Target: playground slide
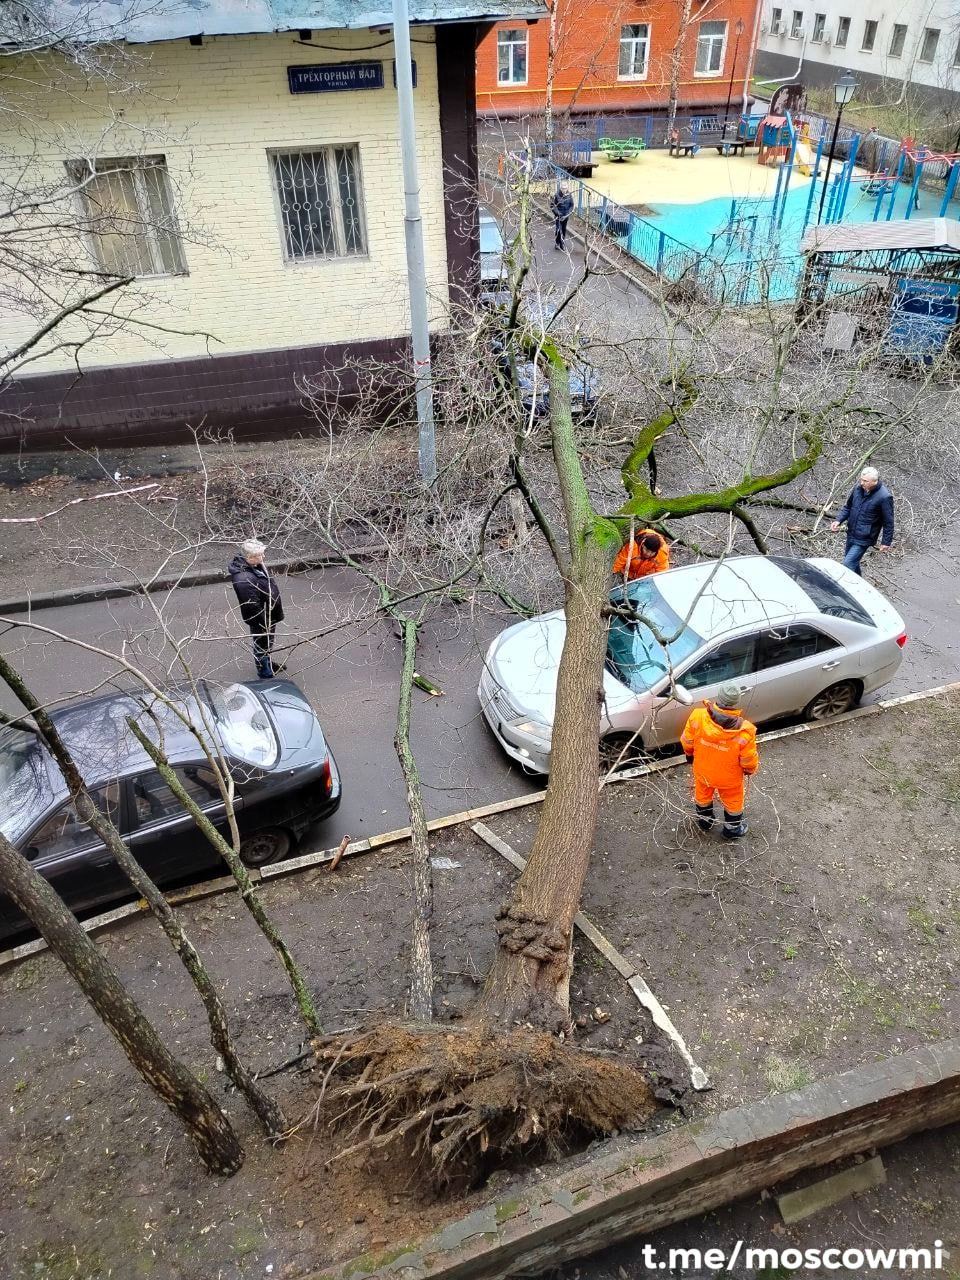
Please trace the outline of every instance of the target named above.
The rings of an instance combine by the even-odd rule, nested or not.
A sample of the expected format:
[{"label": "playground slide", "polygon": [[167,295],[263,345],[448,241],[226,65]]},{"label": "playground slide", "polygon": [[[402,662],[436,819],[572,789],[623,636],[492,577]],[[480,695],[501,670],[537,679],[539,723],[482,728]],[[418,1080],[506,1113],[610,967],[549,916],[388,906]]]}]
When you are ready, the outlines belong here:
[{"label": "playground slide", "polygon": [[810,145],[802,140],[798,140],[796,147],[795,156],[796,162],[801,173],[805,176],[811,176],[813,172],[814,158]]}]

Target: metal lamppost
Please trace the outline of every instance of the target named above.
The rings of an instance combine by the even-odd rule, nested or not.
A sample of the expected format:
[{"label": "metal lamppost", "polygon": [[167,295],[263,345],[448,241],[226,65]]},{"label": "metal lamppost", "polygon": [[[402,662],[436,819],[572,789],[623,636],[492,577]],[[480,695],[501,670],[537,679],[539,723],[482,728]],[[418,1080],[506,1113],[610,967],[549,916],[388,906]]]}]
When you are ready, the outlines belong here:
[{"label": "metal lamppost", "polygon": [[743,20],[738,18],[734,29],[736,37],[735,48],[730,74],[725,110],[724,123],[724,133],[726,133],[727,125],[738,58],[740,42],[746,28]]},{"label": "metal lamppost", "polygon": [[829,185],[830,173],[839,131],[843,109],[853,97],[858,85],[853,75],[848,69],[834,86],[835,98],[838,109],[828,156],[825,177],[818,210],[817,224],[819,225],[822,220],[826,196]]}]

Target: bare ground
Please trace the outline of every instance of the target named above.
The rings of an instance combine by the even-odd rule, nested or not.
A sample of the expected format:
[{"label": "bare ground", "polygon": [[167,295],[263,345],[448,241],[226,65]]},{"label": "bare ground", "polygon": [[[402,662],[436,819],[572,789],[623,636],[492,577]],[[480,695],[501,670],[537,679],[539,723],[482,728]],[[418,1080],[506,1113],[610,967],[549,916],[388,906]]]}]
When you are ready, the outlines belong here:
[{"label": "bare ground", "polygon": [[[750,802],[751,835],[733,850],[695,832],[687,818],[686,769],[607,789],[584,909],[616,945],[635,959],[713,1080],[714,1091],[687,1103],[716,1110],[954,1033],[960,1001],[960,872],[955,831],[960,789],[960,700],[952,698],[916,704],[766,745]],[[147,1094],[52,958],[38,957],[0,975],[0,1183],[11,1190],[0,1202],[0,1272],[17,1280],[149,1275],[180,1280],[303,1274],[329,1260],[393,1247],[503,1191],[516,1172],[496,1169],[487,1185],[449,1205],[425,1197],[419,1171],[323,1164],[333,1147],[326,1131],[303,1132],[280,1154],[263,1146],[216,1071],[193,996],[150,921],[137,921],[102,936],[102,947],[186,1060],[205,1076],[245,1134],[248,1162],[230,1183],[204,1178],[176,1125]],[[410,895],[404,852],[396,850],[273,882],[266,896],[304,963],[327,1029],[402,1011]],[[460,865],[437,871],[437,1011],[455,1020],[468,1004],[491,956],[493,912],[515,872],[463,826],[436,836],[434,854]],[[298,1051],[290,1000],[274,960],[230,895],[191,904],[187,921],[224,988],[238,1037],[257,1066],[267,1068]],[[585,1046],[620,1048],[656,1070],[664,1059],[632,994],[595,952],[578,946],[572,999]],[[305,1114],[316,1093],[316,1081],[286,1073],[273,1080],[292,1116]],[[536,807],[488,820],[518,851],[526,852]]]}]

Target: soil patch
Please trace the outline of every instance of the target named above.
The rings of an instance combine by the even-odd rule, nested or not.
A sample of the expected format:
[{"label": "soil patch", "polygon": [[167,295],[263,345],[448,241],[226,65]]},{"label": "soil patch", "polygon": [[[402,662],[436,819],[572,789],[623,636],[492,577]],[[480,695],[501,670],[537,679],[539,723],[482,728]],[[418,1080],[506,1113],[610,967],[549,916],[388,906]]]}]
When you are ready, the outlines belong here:
[{"label": "soil patch", "polygon": [[[235,1179],[221,1182],[205,1177],[177,1125],[146,1091],[53,957],[44,954],[0,975],[0,1031],[5,1049],[0,1067],[0,1182],[11,1190],[0,1205],[0,1273],[23,1280],[146,1275],[191,1280],[257,1275],[297,1277],[332,1260],[392,1248],[481,1203],[490,1190],[434,1198],[423,1162],[388,1151],[324,1167],[334,1141],[326,1127],[311,1122],[279,1153],[266,1146],[216,1067],[193,991],[152,921],[143,918],[101,936],[97,941],[174,1048],[220,1097],[245,1141],[247,1161]],[[320,869],[265,885],[264,896],[306,971],[325,1028],[335,1030],[403,1013],[412,894],[405,853],[388,851],[342,863],[336,874]],[[253,1066],[264,1071],[294,1056],[301,1046],[293,1005],[277,964],[233,894],[186,907],[187,925],[225,995],[234,1032]],[[434,954],[439,1015],[457,1025],[493,955],[495,913],[515,872],[466,828],[440,833],[434,840],[436,899]],[[584,1045],[619,1049],[628,1034],[629,1062],[642,1067],[648,1060],[669,1075],[669,1056],[651,1040],[648,1022],[619,975],[578,953],[573,999]],[[292,1118],[307,1115],[318,1094],[320,1077],[283,1074],[268,1081]],[[491,1184],[500,1190],[512,1173],[494,1167]],[[592,1015],[598,1007],[612,1019],[599,1025]]]},{"label": "soil patch", "polygon": [[[713,1081],[714,1091],[685,1099],[691,1109],[720,1109],[952,1034],[960,1008],[960,862],[954,833],[960,790],[960,698],[950,695],[762,745],[762,767],[749,796],[749,838],[731,847],[698,832],[690,819],[685,767],[606,789],[583,909],[645,976]],[[209,1080],[242,1130],[249,1154],[244,1169],[229,1183],[206,1179],[176,1125],[145,1092],[52,957],[39,957],[0,976],[1,1098],[0,1177],[12,1192],[0,1206],[0,1271],[17,1279],[149,1274],[186,1280],[266,1274],[295,1277],[347,1256],[381,1256],[490,1200],[521,1193],[524,1185],[560,1170],[493,1169],[484,1187],[443,1201],[431,1197],[423,1164],[378,1151],[373,1160],[323,1164],[333,1142],[325,1127],[308,1125],[280,1154],[264,1147],[216,1071],[195,1000],[152,923],[140,920],[104,936],[101,945],[182,1056]],[[326,1029],[402,1015],[411,895],[405,854],[396,850],[273,882],[265,895],[304,964]],[[457,1025],[492,957],[494,914],[516,872],[465,826],[438,833],[435,956],[440,1016]],[[273,958],[231,895],[190,906],[188,924],[228,996],[234,1028],[255,1066],[268,1069],[300,1049],[291,1001]],[[581,941],[571,988],[579,1042],[584,1048],[615,1049],[653,1074],[672,1069],[626,983]],[[308,1115],[319,1081],[284,1074],[271,1081],[291,1115]],[[536,808],[485,819],[522,854],[528,852]],[[664,1109],[652,1123],[671,1124],[676,1113]]]},{"label": "soil patch", "polygon": [[[640,785],[606,788],[583,909],[634,963],[663,1003],[715,1087],[697,1105],[718,1109],[798,1086],[866,1060],[953,1035],[960,1015],[960,860],[956,835],[960,789],[960,696],[953,694],[761,745],[761,766],[748,795],[749,834],[743,842],[727,843],[698,831],[690,816],[689,769],[682,767],[655,775]],[[537,816],[529,809],[485,820],[505,840],[526,855]]]}]

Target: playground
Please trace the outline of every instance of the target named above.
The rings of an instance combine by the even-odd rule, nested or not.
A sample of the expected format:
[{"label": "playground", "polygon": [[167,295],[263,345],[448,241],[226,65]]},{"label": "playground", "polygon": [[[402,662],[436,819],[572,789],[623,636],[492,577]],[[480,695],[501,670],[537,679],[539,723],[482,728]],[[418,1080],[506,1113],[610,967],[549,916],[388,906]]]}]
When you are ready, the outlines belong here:
[{"label": "playground", "polygon": [[[598,138],[595,149],[580,156],[579,171],[592,174],[586,182],[553,165],[554,179],[565,182],[573,195],[577,216],[600,227],[630,253],[669,280],[694,277],[713,297],[738,305],[794,299],[802,270],[801,240],[809,224],[868,223],[952,216],[960,168],[957,156],[936,154],[906,138],[897,146],[863,145],[859,135],[844,137],[828,167],[829,139],[822,127],[817,134],[808,122],[795,122],[788,116],[742,117],[735,133],[728,123],[699,121],[649,147],[643,139]],[[870,169],[857,161],[869,158]]]}]

